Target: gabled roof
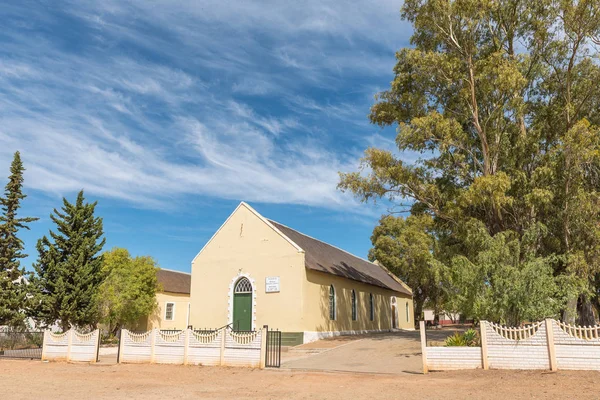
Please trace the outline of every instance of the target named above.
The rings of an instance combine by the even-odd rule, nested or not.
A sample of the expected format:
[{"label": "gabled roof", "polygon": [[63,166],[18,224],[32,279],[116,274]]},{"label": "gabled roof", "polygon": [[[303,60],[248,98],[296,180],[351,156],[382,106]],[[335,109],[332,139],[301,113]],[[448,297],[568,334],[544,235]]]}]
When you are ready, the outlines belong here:
[{"label": "gabled roof", "polygon": [[331,245],[303,234],[293,229],[274,221],[265,218],[245,202],[241,202],[195,257],[193,263],[238,210],[243,206],[272,229],[292,246],[297,252],[305,253],[305,268],[338,276],[387,289],[412,296],[412,290],[403,282],[382,266],[370,262]]},{"label": "gabled roof", "polygon": [[358,257],[336,247],[306,235],[286,226],[271,220],[268,221],[297,245],[305,251],[305,268],[338,276],[402,293],[412,295],[411,290],[398,278],[394,276],[386,269],[381,266]]},{"label": "gabled roof", "polygon": [[164,269],[159,269],[157,272],[157,278],[163,292],[177,293],[184,294],[190,294],[191,279],[191,274],[183,272]]}]

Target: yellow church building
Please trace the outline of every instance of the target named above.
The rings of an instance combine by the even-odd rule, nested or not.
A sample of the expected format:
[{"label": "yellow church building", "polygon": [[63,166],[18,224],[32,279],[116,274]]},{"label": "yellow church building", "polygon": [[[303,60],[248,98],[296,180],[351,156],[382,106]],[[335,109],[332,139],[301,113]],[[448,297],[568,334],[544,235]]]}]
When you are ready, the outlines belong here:
[{"label": "yellow church building", "polygon": [[246,203],[242,202],[196,256],[192,262],[191,273],[189,324],[195,328],[216,328],[229,324],[236,330],[255,330],[265,325],[282,330],[284,345],[300,344],[335,335],[406,329],[414,329],[412,291],[408,286],[384,268],[276,222],[266,219]]}]

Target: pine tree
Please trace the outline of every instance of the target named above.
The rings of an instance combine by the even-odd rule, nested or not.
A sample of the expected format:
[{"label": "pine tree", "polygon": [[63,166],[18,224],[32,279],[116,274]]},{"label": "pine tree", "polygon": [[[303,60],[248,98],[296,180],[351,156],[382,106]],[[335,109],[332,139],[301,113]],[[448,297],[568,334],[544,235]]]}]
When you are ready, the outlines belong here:
[{"label": "pine tree", "polygon": [[82,327],[86,326],[94,327],[98,324],[99,314],[97,304],[98,287],[103,282],[101,249],[105,244],[102,218],[93,216],[97,202],[85,204],[83,190],[78,195],[76,202],[72,204],[63,198],[63,206],[60,213],[56,208],[50,217],[57,227],[57,232],[49,231],[50,238],[45,236],[38,241],[37,248],[39,255],[34,267],[36,274],[32,279],[32,284],[35,289],[36,299],[33,313],[39,321],[46,325],[51,325],[58,322],[64,332],[73,326]]},{"label": "pine tree", "polygon": [[0,203],[2,210],[0,217],[0,325],[7,325],[13,327],[18,327],[24,324],[25,316],[24,312],[26,297],[25,287],[26,283],[23,279],[24,271],[20,265],[20,259],[27,257],[23,252],[24,243],[17,235],[19,229],[30,229],[26,224],[37,220],[38,218],[28,217],[18,218],[17,215],[21,200],[27,197],[22,191],[24,169],[19,152],[15,152],[11,166],[9,180],[5,188],[4,197],[0,198]]}]

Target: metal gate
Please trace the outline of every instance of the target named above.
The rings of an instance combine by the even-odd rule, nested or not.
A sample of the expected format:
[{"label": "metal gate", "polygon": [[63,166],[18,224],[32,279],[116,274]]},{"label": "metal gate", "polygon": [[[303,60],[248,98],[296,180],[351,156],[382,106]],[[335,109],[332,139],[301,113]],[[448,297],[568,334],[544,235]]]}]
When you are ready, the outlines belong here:
[{"label": "metal gate", "polygon": [[44,333],[39,331],[25,331],[21,332],[15,331],[0,331],[0,358],[25,359],[41,359],[43,343]]},{"label": "metal gate", "polygon": [[279,368],[281,364],[281,332],[277,330],[267,330],[266,350],[265,365],[267,367]]}]

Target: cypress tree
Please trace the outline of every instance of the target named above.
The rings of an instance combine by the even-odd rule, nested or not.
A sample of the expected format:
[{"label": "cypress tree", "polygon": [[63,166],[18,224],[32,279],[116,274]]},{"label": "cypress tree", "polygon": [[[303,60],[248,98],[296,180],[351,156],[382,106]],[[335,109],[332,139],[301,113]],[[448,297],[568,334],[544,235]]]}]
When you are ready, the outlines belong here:
[{"label": "cypress tree", "polygon": [[49,238],[45,236],[37,242],[38,259],[34,266],[36,274],[31,281],[37,293],[33,313],[39,321],[46,325],[51,325],[58,322],[64,332],[71,327],[96,327],[99,317],[97,302],[98,287],[103,282],[101,250],[105,243],[102,218],[94,216],[96,203],[85,203],[83,191],[79,191],[75,204],[71,204],[64,197],[61,211],[55,210],[49,217],[56,225],[57,231],[49,231]]},{"label": "cypress tree", "polygon": [[22,252],[25,244],[17,235],[19,229],[30,229],[26,224],[37,220],[39,218],[27,217],[20,218],[17,216],[21,201],[27,197],[22,191],[24,167],[20,157],[20,153],[16,151],[11,166],[9,180],[5,188],[4,197],[0,198],[1,213],[0,218],[0,325],[7,325],[13,327],[23,326],[25,320],[26,282],[23,278],[25,272],[20,265],[20,259],[28,256]]}]

